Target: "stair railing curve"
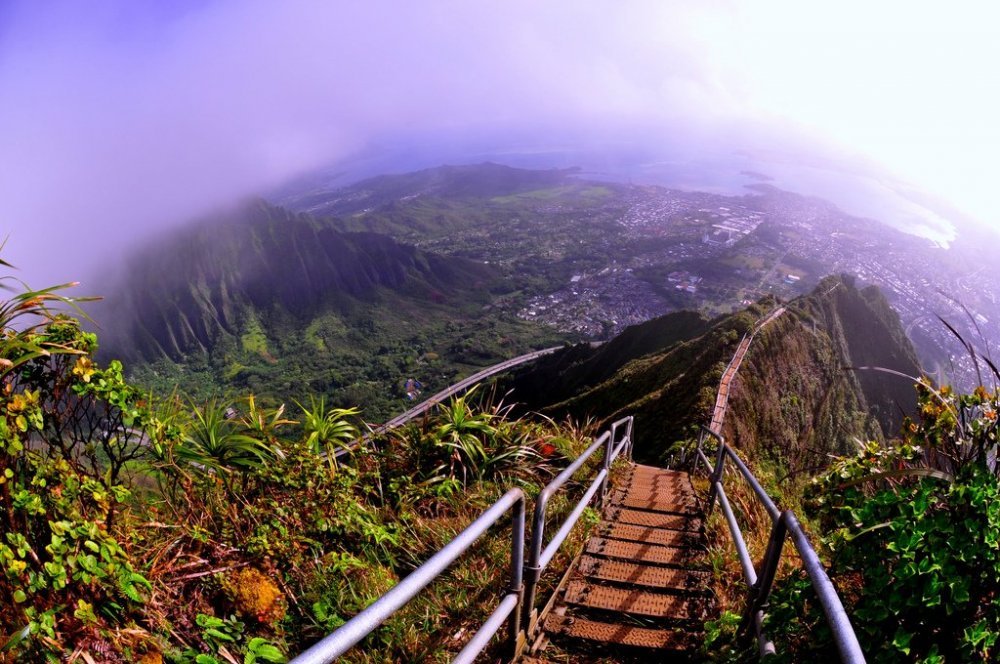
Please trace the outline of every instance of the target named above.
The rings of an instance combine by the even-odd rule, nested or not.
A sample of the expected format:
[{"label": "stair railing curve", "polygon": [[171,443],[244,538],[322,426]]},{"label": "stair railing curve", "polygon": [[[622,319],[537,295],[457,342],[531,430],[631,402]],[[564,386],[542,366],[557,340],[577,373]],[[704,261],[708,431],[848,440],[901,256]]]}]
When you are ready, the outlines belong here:
[{"label": "stair railing curve", "polygon": [[[508,628],[507,655],[514,659],[526,641],[538,579],[585,510],[597,495],[602,506],[609,486],[607,480],[612,462],[623,453],[631,458],[633,418],[629,416],[617,421],[544,488],[536,500],[530,560],[525,561],[526,523],[526,499],[521,488],[511,489],[440,550],[373,603],[336,630],[293,659],[290,664],[327,664],[336,660],[380,626],[386,620],[413,599],[471,547],[486,532],[511,512],[510,582],[506,593],[485,623],[452,661],[459,664],[469,664],[484,651],[506,621]],[[598,450],[604,450],[604,460],[589,487],[546,547],[541,549],[548,499]]]},{"label": "stair railing curve", "polygon": [[[585,510],[597,494],[600,506],[603,510],[609,485],[608,480],[612,463],[625,451],[626,459],[631,459],[632,443],[633,417],[627,416],[613,423],[611,428],[594,441],[577,459],[563,470],[541,491],[536,499],[532,522],[531,538],[525,568],[525,596],[522,619],[528,638],[534,635],[539,620],[534,608],[538,583],[543,573]],[[589,486],[550,541],[543,547],[547,510],[550,499],[597,451],[604,449],[602,467],[592,479]],[[625,433],[619,441],[616,434],[622,427]]]},{"label": "stair railing curve", "polygon": [[334,454],[337,461],[351,454],[364,442],[376,436],[401,426],[424,414],[436,405],[466,390],[488,378],[518,366],[532,362],[543,356],[551,354],[563,348],[563,346],[554,346],[514,357],[481,370],[453,384],[399,415],[372,429],[367,433],[337,449]]},{"label": "stair railing curve", "polygon": [[[698,472],[699,460],[711,480],[706,515],[710,514],[717,500],[724,516],[741,565],[749,593],[749,598],[741,627],[744,631],[752,625],[761,658],[776,654],[775,647],[763,631],[764,609],[769,598],[786,539],[791,538],[818,598],[833,636],[842,662],[849,664],[862,664],[866,661],[846,611],[816,552],[793,512],[789,510],[781,511],[772,500],[746,465],[726,442],[723,435],[704,426],[695,451],[693,472]],[[767,512],[772,524],[767,547],[759,567],[754,566],[741,530],[730,505],[722,482],[727,461],[731,462]],[[713,465],[703,449],[706,436],[714,437],[718,442]]]},{"label": "stair railing curve", "polygon": [[392,615],[414,598],[463,554],[488,530],[509,512],[513,511],[511,534],[511,578],[507,593],[485,623],[452,662],[471,663],[510,617],[510,643],[516,644],[521,631],[519,610],[522,598],[523,557],[525,536],[525,496],[520,488],[512,488],[450,542],[373,603],[333,632],[293,659],[291,664],[327,664],[336,660],[377,628]]}]

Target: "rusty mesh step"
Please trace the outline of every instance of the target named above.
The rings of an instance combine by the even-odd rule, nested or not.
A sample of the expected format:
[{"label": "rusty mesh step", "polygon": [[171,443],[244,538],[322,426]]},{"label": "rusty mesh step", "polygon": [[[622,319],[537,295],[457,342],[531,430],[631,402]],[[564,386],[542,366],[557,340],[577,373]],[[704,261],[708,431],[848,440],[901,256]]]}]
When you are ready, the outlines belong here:
[{"label": "rusty mesh step", "polygon": [[699,612],[694,602],[684,596],[659,593],[646,590],[635,590],[597,585],[581,581],[571,581],[567,586],[564,598],[565,603],[629,614],[676,620],[688,620],[698,617]]},{"label": "rusty mesh step", "polygon": [[679,591],[701,592],[709,590],[710,575],[708,572],[640,564],[619,560],[600,558],[584,554],[580,559],[578,570],[582,575],[595,579],[641,586]]},{"label": "rusty mesh step", "polygon": [[694,491],[683,491],[675,488],[667,489],[639,486],[631,486],[624,489],[625,496],[631,499],[660,500],[664,500],[682,502],[693,502],[694,498]]},{"label": "rusty mesh step", "polygon": [[624,492],[620,492],[614,496],[612,503],[617,506],[651,511],[664,512],[693,516],[697,514],[697,503],[692,499],[673,500],[668,497],[650,496],[630,496]]},{"label": "rusty mesh step", "polygon": [[663,529],[632,524],[614,523],[605,522],[600,532],[605,538],[655,544],[663,546],[692,546],[698,543],[698,536],[683,531]]},{"label": "rusty mesh step", "polygon": [[660,513],[616,507],[612,507],[607,513],[607,520],[616,522],[664,529],[696,531],[700,529],[702,524],[701,519],[697,516],[690,516]]},{"label": "rusty mesh step", "polygon": [[674,470],[652,466],[637,464],[631,468],[633,475],[671,476],[676,477],[688,477],[688,472]]},{"label": "rusty mesh step", "polygon": [[667,650],[681,650],[689,648],[692,644],[689,635],[668,630],[644,628],[633,626],[599,622],[585,619],[550,614],[545,622],[545,630],[551,634],[558,634],[583,639],[633,647]]},{"label": "rusty mesh step", "polygon": [[585,549],[587,553],[638,562],[680,566],[684,564],[690,557],[691,549],[676,547],[669,547],[601,538],[594,537],[589,540]]},{"label": "rusty mesh step", "polygon": [[685,482],[689,481],[689,474],[675,471],[668,471],[661,469],[654,471],[643,470],[638,467],[627,474],[630,478],[639,481],[670,481]]},{"label": "rusty mesh step", "polygon": [[646,475],[634,475],[623,478],[626,483],[647,484],[685,486],[690,484],[689,478],[683,477],[661,476]]},{"label": "rusty mesh step", "polygon": [[694,496],[694,491],[690,484],[672,483],[657,483],[633,482],[631,483],[624,483],[621,488],[629,493],[640,493],[638,492],[686,496]]}]

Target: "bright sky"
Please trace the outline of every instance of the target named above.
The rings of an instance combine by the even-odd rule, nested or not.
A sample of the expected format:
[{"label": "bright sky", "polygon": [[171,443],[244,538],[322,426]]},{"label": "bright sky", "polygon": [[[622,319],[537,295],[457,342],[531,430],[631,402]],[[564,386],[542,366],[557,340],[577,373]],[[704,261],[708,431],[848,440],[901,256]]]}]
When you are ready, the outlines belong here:
[{"label": "bright sky", "polygon": [[[1000,136],[1000,2],[866,1],[817,3],[802,2],[758,2],[742,4],[720,32],[716,58],[750,108],[797,122],[846,147],[871,157],[908,180],[950,199],[953,203],[1000,228],[1000,202],[996,194]],[[713,18],[706,14],[709,33]]]},{"label": "bright sky", "polygon": [[[80,271],[117,262],[114,256],[148,233],[349,155],[387,135],[449,131],[459,143],[478,133],[529,128],[589,137],[627,127],[654,127],[663,133],[703,135],[738,144],[754,132],[758,143],[809,135],[818,147],[862,157],[1000,229],[1000,206],[994,194],[1000,138],[1000,3],[876,0],[821,3],[786,0],[671,2],[664,0],[428,0],[421,2],[321,0],[232,0],[49,2],[6,0],[0,8],[0,232],[11,237],[4,253],[31,283],[80,277]],[[47,250],[39,261],[39,238]]]}]

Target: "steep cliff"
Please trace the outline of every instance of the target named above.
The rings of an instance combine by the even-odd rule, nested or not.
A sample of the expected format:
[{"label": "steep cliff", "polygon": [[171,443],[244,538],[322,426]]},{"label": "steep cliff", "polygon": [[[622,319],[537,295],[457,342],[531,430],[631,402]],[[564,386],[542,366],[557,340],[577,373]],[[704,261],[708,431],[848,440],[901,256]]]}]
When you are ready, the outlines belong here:
[{"label": "steep cliff", "polygon": [[222,337],[243,335],[256,318],[288,317],[307,322],[321,310],[347,311],[360,300],[377,300],[381,291],[390,291],[416,300],[441,301],[449,292],[482,289],[493,275],[485,265],[429,254],[374,233],[344,233],[334,230],[330,223],[256,201],[223,216],[200,223],[144,250],[131,259],[121,290],[111,295],[119,319],[114,323],[114,349],[125,357],[150,360],[163,356],[178,360],[193,352],[211,350]]},{"label": "steep cliff", "polygon": [[[797,469],[822,460],[824,454],[850,450],[853,439],[879,438],[896,433],[903,413],[913,410],[914,392],[908,380],[859,366],[879,366],[910,375],[920,375],[915,355],[888,303],[875,288],[857,289],[850,277],[833,277],[823,280],[814,292],[785,304],[785,312],[757,334],[731,388],[724,433],[738,447],[763,451]],[[660,334],[660,346],[654,349],[651,336],[631,330],[602,348],[571,348],[514,378],[514,395],[528,406],[555,416],[593,417],[603,421],[634,413],[637,424],[636,457],[653,462],[667,457],[672,442],[694,435],[698,426],[708,422],[719,380],[742,337],[777,303],[765,300],[741,312],[705,323],[703,331],[674,314],[640,326]],[[548,396],[539,386],[564,382],[574,386],[570,395],[557,388]],[[630,345],[628,338],[642,339]]]},{"label": "steep cliff", "polygon": [[169,390],[176,383],[199,395],[228,390],[250,391],[284,400],[313,392],[331,395],[342,405],[361,405],[372,419],[400,410],[401,384],[412,375],[429,388],[446,386],[459,373],[562,340],[563,336],[485,309],[499,280],[495,268],[476,261],[424,251],[376,233],[339,231],[334,220],[319,219],[256,201],[170,234],[130,257],[122,283],[106,291],[105,305],[93,314],[102,329],[102,356],[124,358],[134,377],[151,386]]}]

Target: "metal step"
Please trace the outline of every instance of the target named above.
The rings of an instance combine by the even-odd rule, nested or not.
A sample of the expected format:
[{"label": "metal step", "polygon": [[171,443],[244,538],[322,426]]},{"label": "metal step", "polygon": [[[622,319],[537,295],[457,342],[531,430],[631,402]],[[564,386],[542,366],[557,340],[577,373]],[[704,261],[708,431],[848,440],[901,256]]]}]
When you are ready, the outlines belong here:
[{"label": "metal step", "polygon": [[585,619],[552,614],[546,619],[545,628],[550,634],[558,634],[583,639],[639,648],[652,648],[662,650],[685,650],[693,644],[690,636],[669,630],[644,628],[626,625],[599,622]]},{"label": "metal step", "polygon": [[692,546],[698,543],[699,537],[695,534],[682,531],[648,527],[632,524],[604,522],[600,530],[600,534],[607,539],[614,539],[677,547]]},{"label": "metal step", "polygon": [[674,620],[690,620],[699,617],[701,610],[692,599],[684,596],[660,593],[643,590],[626,589],[592,584],[584,581],[571,581],[566,588],[564,599],[565,603],[627,614]]},{"label": "metal step", "polygon": [[606,520],[626,524],[630,524],[654,528],[684,531],[699,531],[703,525],[700,515],[687,515],[665,514],[647,511],[629,509],[618,506],[610,508],[606,513]]},{"label": "metal step", "polygon": [[633,481],[663,482],[690,483],[690,477],[683,473],[661,470],[654,472],[635,469],[626,476]]},{"label": "metal step", "polygon": [[611,501],[613,505],[635,509],[641,509],[652,511],[694,516],[698,514],[697,501],[692,498],[680,499],[673,499],[669,496],[647,495],[631,495],[621,490],[615,494]]},{"label": "metal step", "polygon": [[694,497],[694,493],[693,488],[686,484],[658,482],[633,482],[631,483],[623,483],[623,487],[626,493],[631,494],[648,494],[672,496],[687,498]]},{"label": "metal step", "polygon": [[587,555],[582,555],[578,567],[580,574],[592,579],[674,591],[705,593],[710,590],[711,575],[706,571],[701,571],[642,564]]},{"label": "metal step", "polygon": [[695,548],[671,547],[594,537],[588,541],[585,549],[586,553],[635,562],[648,563],[680,567],[688,563]]},{"label": "metal step", "polygon": [[647,485],[632,485],[624,488],[623,493],[630,498],[645,498],[666,499],[678,501],[693,501],[695,496],[693,491],[685,491],[678,488],[658,488]]},{"label": "metal step", "polygon": [[652,466],[639,464],[635,464],[631,469],[633,475],[640,475],[663,476],[683,478],[689,477],[687,472]]}]

